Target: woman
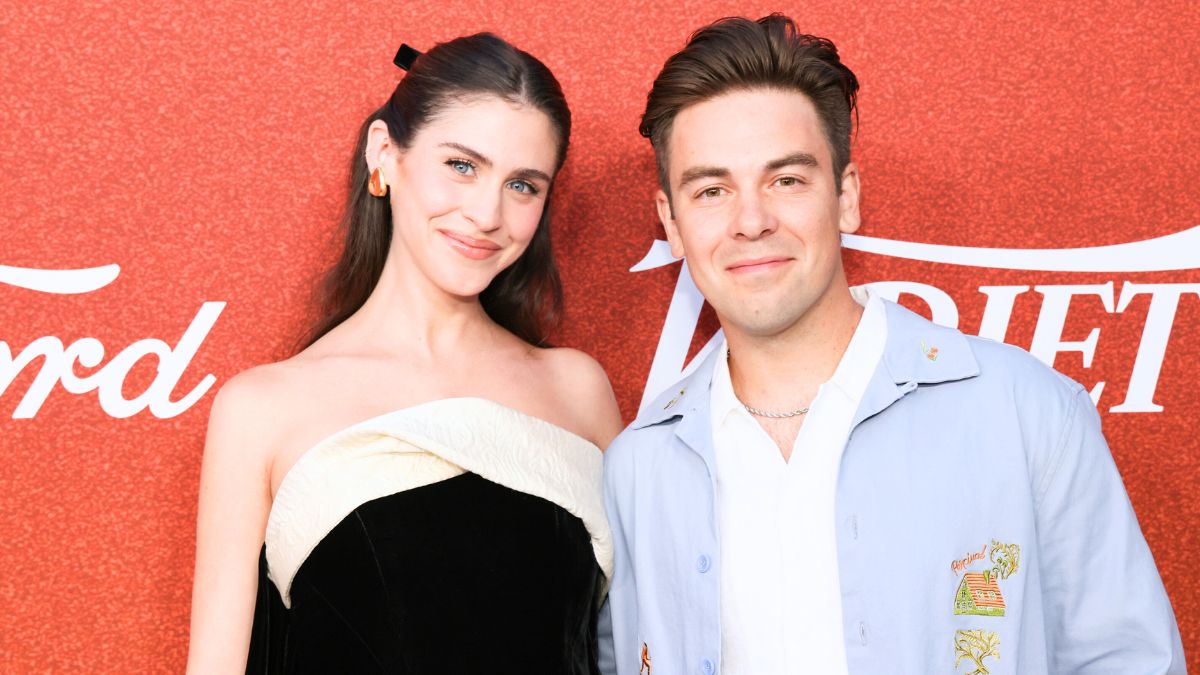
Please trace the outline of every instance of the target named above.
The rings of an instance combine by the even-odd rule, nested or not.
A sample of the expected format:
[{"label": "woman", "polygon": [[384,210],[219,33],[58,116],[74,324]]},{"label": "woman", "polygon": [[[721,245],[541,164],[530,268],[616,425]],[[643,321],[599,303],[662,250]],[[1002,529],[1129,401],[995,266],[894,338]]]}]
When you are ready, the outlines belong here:
[{"label": "woman", "polygon": [[480,672],[595,673],[595,616],[612,557],[599,494],[600,451],[620,430],[621,420],[608,380],[596,362],[576,350],[544,348],[546,332],[562,298],[550,247],[548,196],[568,145],[570,114],[559,85],[542,63],[491,34],[454,39],[419,55],[403,47],[396,62],[408,70],[387,104],[367,120],[355,152],[347,210],[345,251],[326,282],[328,311],[307,348],[289,360],[248,370],[229,381],[214,402],[202,468],[189,672]]}]

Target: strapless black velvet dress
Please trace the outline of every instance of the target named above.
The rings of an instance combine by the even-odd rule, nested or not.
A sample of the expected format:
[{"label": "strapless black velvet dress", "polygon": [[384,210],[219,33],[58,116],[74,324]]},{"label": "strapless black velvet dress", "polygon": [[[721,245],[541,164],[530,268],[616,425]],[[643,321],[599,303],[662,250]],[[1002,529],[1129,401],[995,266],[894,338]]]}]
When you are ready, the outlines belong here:
[{"label": "strapless black velvet dress", "polygon": [[[598,674],[596,622],[605,576],[597,559],[595,530],[561,504],[468,472],[359,503],[323,536],[317,536],[281,593],[278,570],[272,570],[267,548],[273,544],[270,525],[260,561],[259,584],[247,673],[391,673],[400,674],[537,673],[571,675]],[[555,471],[552,461],[544,467],[551,481]]]}]

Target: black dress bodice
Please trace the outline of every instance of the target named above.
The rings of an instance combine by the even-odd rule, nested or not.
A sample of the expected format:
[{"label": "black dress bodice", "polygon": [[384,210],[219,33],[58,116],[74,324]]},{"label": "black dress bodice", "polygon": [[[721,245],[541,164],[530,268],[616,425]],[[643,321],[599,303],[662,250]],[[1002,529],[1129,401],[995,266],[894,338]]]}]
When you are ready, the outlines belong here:
[{"label": "black dress bodice", "polygon": [[259,587],[247,673],[357,673],[436,674],[505,673],[571,675],[597,674],[596,605],[603,577],[583,522],[556,503],[486,480],[472,472],[362,503],[322,538],[295,573],[287,608],[275,584],[268,578],[265,551],[260,563]]}]

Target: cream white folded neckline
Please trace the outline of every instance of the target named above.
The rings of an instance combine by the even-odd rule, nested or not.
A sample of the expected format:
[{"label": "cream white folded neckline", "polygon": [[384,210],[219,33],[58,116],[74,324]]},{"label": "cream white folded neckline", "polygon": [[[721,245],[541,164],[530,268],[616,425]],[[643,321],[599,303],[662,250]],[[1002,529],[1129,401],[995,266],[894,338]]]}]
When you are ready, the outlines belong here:
[{"label": "cream white folded neckline", "polygon": [[297,571],[318,543],[353,510],[367,501],[446,479],[470,471],[499,484],[551,501],[581,519],[589,533],[596,559],[608,580],[612,574],[612,544],[601,497],[602,455],[597,446],[576,434],[547,421],[484,398],[464,397],[435,400],[386,413],[352,425],[327,437],[302,454],[281,482],[269,513],[265,539],[269,575],[279,589],[285,605],[290,607],[290,586]]}]

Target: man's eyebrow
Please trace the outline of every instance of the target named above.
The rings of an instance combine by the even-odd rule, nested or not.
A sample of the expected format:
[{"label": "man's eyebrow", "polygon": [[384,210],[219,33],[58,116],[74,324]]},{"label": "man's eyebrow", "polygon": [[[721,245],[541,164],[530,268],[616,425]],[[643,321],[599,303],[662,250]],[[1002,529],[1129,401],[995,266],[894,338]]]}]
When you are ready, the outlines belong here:
[{"label": "man's eyebrow", "polygon": [[711,166],[690,167],[682,173],[679,186],[682,187],[694,181],[706,178],[726,178],[730,176],[730,171],[726,168]]},{"label": "man's eyebrow", "polygon": [[819,163],[813,154],[802,152],[797,152],[769,162],[764,167],[766,171],[774,171],[785,167],[797,165],[812,168],[818,167]]},{"label": "man's eyebrow", "polygon": [[[819,162],[814,155],[804,152],[798,152],[770,161],[764,166],[764,170],[771,171],[790,166],[801,166],[815,168],[819,166]],[[694,181],[706,178],[728,178],[731,174],[730,169],[714,166],[699,166],[686,169],[681,176],[680,188]]]},{"label": "man's eyebrow", "polygon": [[439,146],[453,149],[460,152],[469,158],[486,167],[490,167],[494,164],[491,160],[482,154],[464,145],[453,142],[442,142]]}]

